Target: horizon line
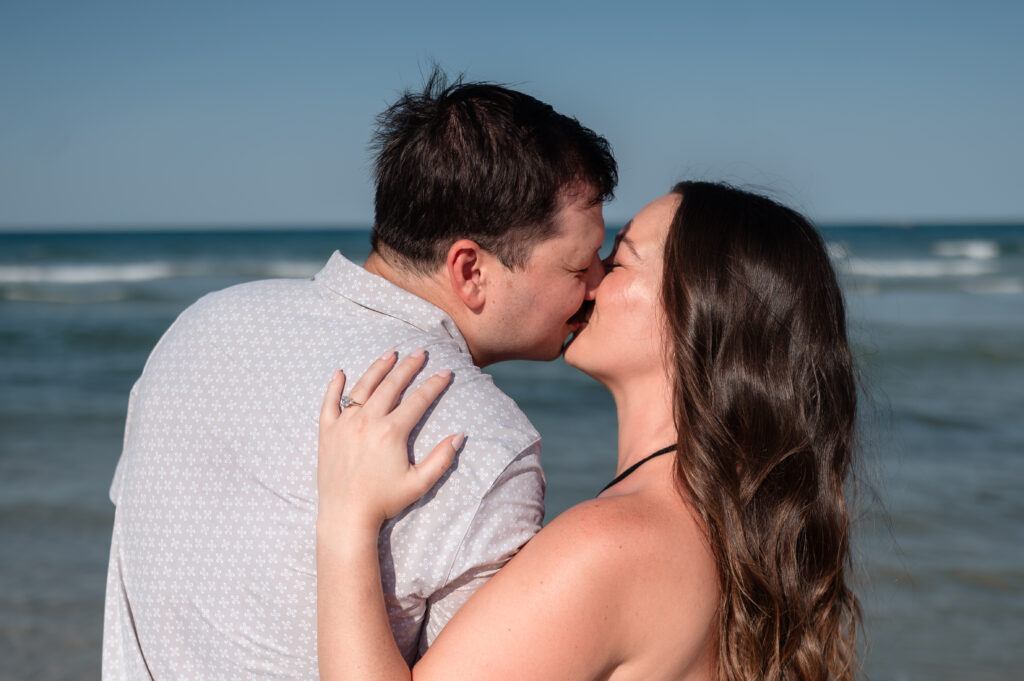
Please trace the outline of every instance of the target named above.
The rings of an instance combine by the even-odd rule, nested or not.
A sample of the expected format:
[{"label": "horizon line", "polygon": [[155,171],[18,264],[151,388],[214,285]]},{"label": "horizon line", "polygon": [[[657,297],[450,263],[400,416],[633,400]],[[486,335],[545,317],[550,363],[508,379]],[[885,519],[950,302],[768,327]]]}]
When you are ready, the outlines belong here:
[{"label": "horizon line", "polygon": [[[372,223],[306,221],[290,224],[286,222],[192,221],[179,223],[167,222],[117,223],[22,223],[0,224],[0,234],[11,235],[54,234],[122,234],[162,233],[238,232],[264,232],[371,231]],[[1011,227],[1024,225],[1024,217],[1016,218],[936,218],[914,219],[837,219],[812,221],[817,227],[828,228],[882,227],[887,228],[917,228],[966,226],[979,227]],[[606,220],[606,230],[621,228],[627,221]]]}]

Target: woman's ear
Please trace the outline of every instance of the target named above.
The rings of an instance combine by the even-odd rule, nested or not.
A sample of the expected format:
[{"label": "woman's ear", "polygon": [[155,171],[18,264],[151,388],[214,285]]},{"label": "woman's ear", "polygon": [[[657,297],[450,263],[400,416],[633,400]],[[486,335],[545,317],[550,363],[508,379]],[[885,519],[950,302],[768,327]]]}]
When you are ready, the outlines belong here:
[{"label": "woman's ear", "polygon": [[452,244],[448,251],[445,264],[452,292],[473,312],[478,312],[482,309],[486,299],[485,290],[487,282],[485,263],[493,258],[475,242],[469,239],[460,239]]}]

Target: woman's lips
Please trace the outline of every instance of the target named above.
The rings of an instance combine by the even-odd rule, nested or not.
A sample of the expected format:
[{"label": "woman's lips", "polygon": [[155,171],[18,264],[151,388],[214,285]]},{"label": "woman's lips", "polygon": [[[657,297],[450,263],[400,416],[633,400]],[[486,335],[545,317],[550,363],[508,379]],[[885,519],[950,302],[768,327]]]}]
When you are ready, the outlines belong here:
[{"label": "woman's lips", "polygon": [[579,310],[567,321],[572,333],[571,337],[567,341],[566,345],[572,343],[581,331],[582,329],[586,327],[594,307],[593,301],[584,301]]},{"label": "woman's lips", "polygon": [[589,319],[594,307],[593,301],[584,301],[580,308],[568,321],[569,324],[574,330],[580,328],[586,324]]}]

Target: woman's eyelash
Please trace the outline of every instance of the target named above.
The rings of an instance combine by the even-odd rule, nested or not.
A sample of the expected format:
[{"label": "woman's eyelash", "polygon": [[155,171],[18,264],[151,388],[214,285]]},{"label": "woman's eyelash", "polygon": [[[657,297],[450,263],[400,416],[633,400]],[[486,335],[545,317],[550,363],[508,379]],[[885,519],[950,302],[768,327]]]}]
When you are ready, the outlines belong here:
[{"label": "woman's eyelash", "polygon": [[606,272],[608,272],[622,266],[618,263],[612,262],[604,262],[603,265]]}]

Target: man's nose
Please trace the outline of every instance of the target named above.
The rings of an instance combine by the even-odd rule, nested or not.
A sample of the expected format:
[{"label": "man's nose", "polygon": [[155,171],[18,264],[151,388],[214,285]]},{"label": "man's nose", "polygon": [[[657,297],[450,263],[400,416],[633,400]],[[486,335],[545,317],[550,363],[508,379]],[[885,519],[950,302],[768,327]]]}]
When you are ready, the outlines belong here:
[{"label": "man's nose", "polygon": [[593,300],[597,289],[605,275],[604,264],[596,253],[588,268],[586,279],[586,287],[585,300]]}]

